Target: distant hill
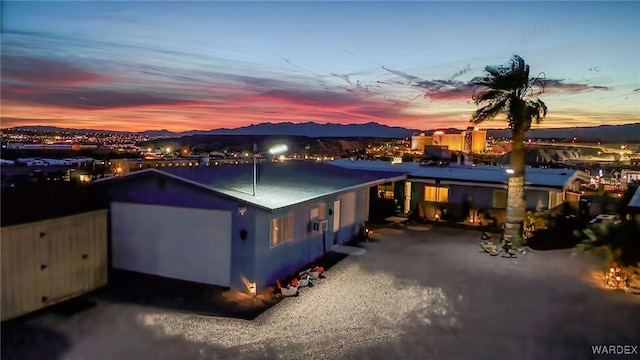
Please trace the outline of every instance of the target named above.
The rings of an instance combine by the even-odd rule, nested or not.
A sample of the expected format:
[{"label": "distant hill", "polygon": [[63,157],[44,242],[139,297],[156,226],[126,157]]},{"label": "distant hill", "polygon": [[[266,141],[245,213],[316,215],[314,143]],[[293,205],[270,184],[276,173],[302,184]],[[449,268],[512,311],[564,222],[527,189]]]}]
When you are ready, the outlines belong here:
[{"label": "distant hill", "polygon": [[[146,136],[175,138],[179,137],[197,135],[223,135],[246,136],[303,136],[315,138],[341,137],[350,138],[358,137],[379,138],[406,138],[416,133],[423,132],[428,135],[432,134],[434,130],[425,130],[409,129],[401,127],[393,127],[372,122],[361,124],[338,124],[334,123],[320,124],[312,122],[298,123],[285,122],[283,123],[263,123],[232,129],[225,128],[209,130],[194,130],[182,132],[173,132],[165,129],[161,130],[151,130],[135,133]],[[591,139],[596,139],[604,141],[640,141],[640,123],[621,125],[606,125],[591,127],[540,129],[533,129],[527,133],[527,137],[542,138],[565,138],[578,137],[582,140]],[[111,133],[132,134],[130,132],[84,129],[73,129],[45,126],[23,126],[12,129],[19,130],[61,132],[94,133]],[[510,129],[488,129],[488,135],[494,137],[510,137]],[[448,133],[454,133],[462,130],[451,128],[444,130]]]},{"label": "distant hill", "polygon": [[346,124],[348,125],[334,123],[320,124],[312,122],[300,123],[295,124],[290,122],[282,123],[265,123],[232,129],[217,129],[206,132],[206,134],[215,135],[280,135],[297,136],[320,137],[364,137],[387,138],[404,138],[410,136],[419,130],[397,127],[392,127],[372,122],[361,124]]},{"label": "distant hill", "polygon": [[[533,129],[527,132],[527,137],[540,138],[569,138],[576,137],[582,140],[590,139],[608,141],[640,141],[640,122],[635,124],[615,125],[605,125],[590,127],[560,128],[544,129]],[[511,137],[511,132],[507,129],[488,129],[488,135],[495,137]]]}]

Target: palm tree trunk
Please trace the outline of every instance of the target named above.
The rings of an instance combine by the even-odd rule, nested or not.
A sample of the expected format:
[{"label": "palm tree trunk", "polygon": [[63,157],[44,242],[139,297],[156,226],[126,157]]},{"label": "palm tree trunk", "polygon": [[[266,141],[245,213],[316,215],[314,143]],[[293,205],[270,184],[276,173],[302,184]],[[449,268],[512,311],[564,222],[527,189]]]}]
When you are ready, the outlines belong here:
[{"label": "palm tree trunk", "polygon": [[504,236],[506,240],[511,242],[514,247],[521,247],[524,243],[522,230],[526,208],[525,191],[524,187],[525,183],[525,178],[524,180],[526,161],[525,157],[526,153],[524,145],[525,131],[513,129],[512,134],[513,143],[510,158],[510,166],[513,171],[509,176],[508,183],[508,192],[506,222],[506,227],[504,232]]}]

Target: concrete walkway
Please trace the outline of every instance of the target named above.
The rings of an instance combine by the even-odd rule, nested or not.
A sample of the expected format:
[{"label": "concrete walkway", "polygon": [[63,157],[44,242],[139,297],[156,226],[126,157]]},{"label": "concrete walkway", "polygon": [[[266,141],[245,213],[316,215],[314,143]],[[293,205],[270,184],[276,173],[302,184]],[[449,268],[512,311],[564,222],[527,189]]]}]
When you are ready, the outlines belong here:
[{"label": "concrete walkway", "polygon": [[338,253],[344,254],[352,256],[360,256],[365,254],[366,250],[360,247],[351,246],[337,245],[332,248],[332,251]]}]

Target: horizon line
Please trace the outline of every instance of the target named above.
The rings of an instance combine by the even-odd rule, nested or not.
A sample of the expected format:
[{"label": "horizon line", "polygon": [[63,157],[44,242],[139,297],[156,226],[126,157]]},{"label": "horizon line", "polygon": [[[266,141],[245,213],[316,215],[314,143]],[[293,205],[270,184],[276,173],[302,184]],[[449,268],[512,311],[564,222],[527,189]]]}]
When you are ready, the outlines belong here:
[{"label": "horizon line", "polygon": [[[80,128],[40,125],[24,125],[4,128],[0,128],[0,131],[11,130],[22,130],[21,128],[37,127],[46,128],[53,128],[62,130],[93,131],[98,131],[118,133],[129,133],[134,134],[154,131],[158,132],[163,131],[169,132],[177,134],[192,132],[209,132],[219,130],[236,130],[264,124],[276,125],[283,124],[300,125],[304,124],[327,125],[337,125],[341,126],[360,125],[375,124],[381,126],[392,128],[398,128],[412,131],[416,130],[421,132],[436,131],[446,129],[466,130],[470,126],[460,129],[456,127],[425,129],[413,129],[400,126],[393,126],[382,124],[375,122],[345,124],[337,123],[319,123],[311,121],[299,123],[294,123],[287,120],[282,122],[267,122],[231,128],[227,127],[218,128],[214,128],[207,130],[200,130],[196,129],[181,131],[175,131],[167,129],[149,129],[138,131],[115,130],[94,128]],[[640,124],[640,121],[623,124],[607,124],[567,127],[533,127],[529,130],[548,130],[557,129],[580,128],[594,128],[606,126],[622,126]],[[485,128],[479,127],[483,130],[509,130],[509,128]]]}]

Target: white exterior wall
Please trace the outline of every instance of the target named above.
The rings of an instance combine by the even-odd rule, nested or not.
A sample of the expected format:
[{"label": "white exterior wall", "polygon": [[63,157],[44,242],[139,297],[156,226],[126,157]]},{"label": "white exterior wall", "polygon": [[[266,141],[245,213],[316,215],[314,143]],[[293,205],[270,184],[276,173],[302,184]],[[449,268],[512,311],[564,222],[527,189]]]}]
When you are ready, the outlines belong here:
[{"label": "white exterior wall", "polygon": [[119,269],[213,285],[229,286],[231,269],[231,213],[227,211],[196,209],[165,206],[122,203],[112,203],[111,210],[112,242],[112,267]]},{"label": "white exterior wall", "polygon": [[356,211],[356,190],[342,195],[339,197],[341,205],[341,211],[340,228],[342,233],[340,234],[341,242],[347,241],[357,232]]}]

